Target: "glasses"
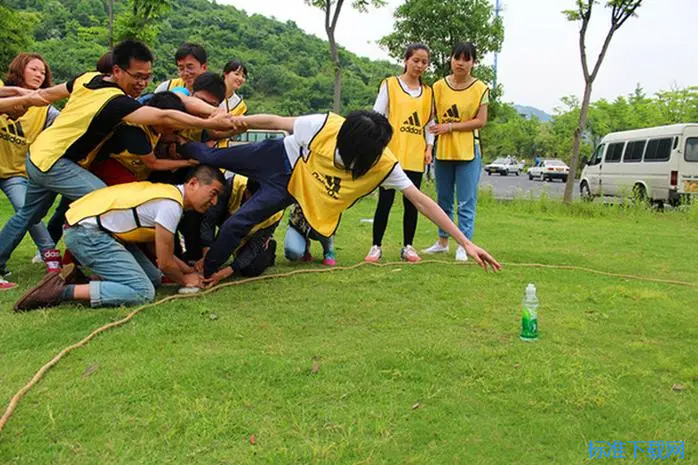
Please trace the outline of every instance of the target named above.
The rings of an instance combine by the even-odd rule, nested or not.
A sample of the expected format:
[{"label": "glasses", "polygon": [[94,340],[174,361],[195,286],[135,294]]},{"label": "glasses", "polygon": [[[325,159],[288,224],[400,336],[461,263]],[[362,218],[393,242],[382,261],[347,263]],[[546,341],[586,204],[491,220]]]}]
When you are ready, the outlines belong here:
[{"label": "glasses", "polygon": [[129,72],[126,68],[120,67],[124,72],[134,79],[138,81],[145,82],[150,82],[153,78],[152,74],[145,75],[138,73],[133,73]]}]

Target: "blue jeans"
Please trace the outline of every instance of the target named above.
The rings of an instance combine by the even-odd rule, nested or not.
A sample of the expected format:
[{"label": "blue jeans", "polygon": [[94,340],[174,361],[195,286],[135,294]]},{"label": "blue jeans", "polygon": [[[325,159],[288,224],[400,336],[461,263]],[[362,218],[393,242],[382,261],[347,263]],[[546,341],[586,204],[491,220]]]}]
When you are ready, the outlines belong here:
[{"label": "blue jeans", "polygon": [[[20,175],[5,179],[0,179],[0,189],[5,193],[16,213],[22,208],[25,202],[25,197],[27,189],[28,180]],[[41,222],[37,222],[29,227],[29,232],[34,242],[37,246],[40,252],[55,248],[55,244],[48,232],[46,226]]]},{"label": "blue jeans", "polygon": [[57,161],[51,169],[44,173],[34,166],[27,156],[26,163],[27,174],[29,178],[23,207],[12,216],[0,233],[0,271],[4,270],[5,266],[11,255],[23,238],[30,226],[42,220],[52,205],[57,192],[70,199],[75,200],[91,192],[107,186],[101,180],[72,161],[62,158]]},{"label": "blue jeans", "polygon": [[[293,227],[289,226],[286,233],[284,241],[284,253],[286,258],[291,261],[297,261],[302,259],[305,254],[306,250],[309,246],[309,240],[302,234]],[[318,240],[323,248],[323,256],[334,249],[333,241],[334,235],[329,238],[320,237]]]},{"label": "blue jeans", "polygon": [[102,278],[102,281],[93,281],[89,282],[91,305],[93,307],[127,305],[134,305],[146,303],[152,301],[155,296],[155,287],[160,286],[162,274],[137,246],[132,244],[125,245],[116,240],[109,234],[95,227],[83,226],[79,225],[65,229],[64,240],[65,244],[82,265],[89,267],[92,271]]},{"label": "blue jeans", "polygon": [[[459,229],[467,238],[472,240],[474,231],[477,196],[482,163],[479,149],[476,147],[476,157],[471,161],[451,161],[435,160],[435,169],[437,196],[437,203],[453,221],[454,199],[454,188],[457,198],[457,213],[458,219],[457,224]],[[439,237],[448,238],[448,233],[439,228],[438,233]]]}]

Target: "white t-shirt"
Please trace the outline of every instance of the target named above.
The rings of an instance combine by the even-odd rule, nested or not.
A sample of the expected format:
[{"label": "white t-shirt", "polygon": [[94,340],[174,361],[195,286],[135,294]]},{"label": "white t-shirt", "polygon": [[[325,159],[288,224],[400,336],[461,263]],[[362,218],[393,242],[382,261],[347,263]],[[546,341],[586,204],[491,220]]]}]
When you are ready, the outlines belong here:
[{"label": "white t-shirt", "polygon": [[242,98],[238,94],[234,93],[233,92],[232,96],[227,99],[223,100],[219,106],[219,108],[221,108],[227,111],[229,111],[233,109],[241,102]]},{"label": "white t-shirt", "polygon": [[[302,154],[309,152],[309,145],[313,138],[321,129],[326,119],[327,114],[313,114],[295,118],[293,133],[284,138],[284,145],[292,169]],[[386,189],[395,189],[401,191],[413,185],[411,181],[406,175],[398,163],[392,170],[386,179],[382,182],[380,186]],[[339,166],[343,166],[339,152],[335,152],[335,161]]]},{"label": "white t-shirt", "polygon": [[[387,83],[383,82],[380,87],[379,93],[374,104],[373,110],[389,118],[389,96],[387,88]],[[416,89],[410,89],[398,76],[398,81],[402,89],[412,97],[416,98],[421,96],[423,89],[421,85]],[[435,137],[431,132],[425,130],[425,138],[427,145],[434,145]],[[435,124],[435,120],[432,118],[429,122],[426,127],[429,127]]]},{"label": "white t-shirt", "polygon": [[[176,201],[169,199],[157,199],[146,203],[137,207],[136,210],[141,226],[154,228],[157,223],[175,235],[175,233],[183,212],[182,206]],[[101,224],[107,229],[116,233],[126,232],[135,229],[137,225],[131,209],[108,212],[100,216]],[[80,225],[91,227],[98,227],[96,217],[92,216],[79,222]],[[184,189],[182,185],[176,186],[184,196]]]}]

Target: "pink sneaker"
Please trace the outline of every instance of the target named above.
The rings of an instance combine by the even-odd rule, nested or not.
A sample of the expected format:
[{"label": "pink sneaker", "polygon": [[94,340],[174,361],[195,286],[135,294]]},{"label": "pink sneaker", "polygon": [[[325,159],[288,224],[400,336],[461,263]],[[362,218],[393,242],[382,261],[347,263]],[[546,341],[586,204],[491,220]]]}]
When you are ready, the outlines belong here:
[{"label": "pink sneaker", "polygon": [[372,263],[376,263],[381,260],[382,254],[381,246],[373,245],[364,259],[367,262]]},{"label": "pink sneaker", "polygon": [[51,249],[43,252],[42,258],[45,263],[47,267],[47,272],[61,272],[61,254],[59,250],[55,249]]},{"label": "pink sneaker", "polygon": [[0,278],[0,291],[8,290],[13,288],[16,287],[16,283],[13,283],[6,280],[2,278]]},{"label": "pink sneaker", "polygon": [[412,245],[408,245],[401,249],[401,259],[408,262],[413,263],[419,262],[421,259]]}]

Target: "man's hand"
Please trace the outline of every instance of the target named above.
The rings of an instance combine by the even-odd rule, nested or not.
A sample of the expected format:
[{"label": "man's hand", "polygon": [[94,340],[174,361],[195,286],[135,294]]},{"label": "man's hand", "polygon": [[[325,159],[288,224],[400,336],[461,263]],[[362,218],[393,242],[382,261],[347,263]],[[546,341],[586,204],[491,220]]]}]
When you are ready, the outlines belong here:
[{"label": "man's hand", "polygon": [[209,288],[215,286],[218,282],[231,276],[233,272],[232,268],[228,266],[229,267],[225,267],[212,275],[208,278],[204,279],[205,288]]},{"label": "man's hand", "polygon": [[204,277],[199,273],[195,272],[193,273],[188,273],[183,276],[183,284],[187,287],[195,287],[204,288]]}]

